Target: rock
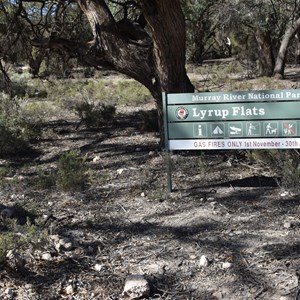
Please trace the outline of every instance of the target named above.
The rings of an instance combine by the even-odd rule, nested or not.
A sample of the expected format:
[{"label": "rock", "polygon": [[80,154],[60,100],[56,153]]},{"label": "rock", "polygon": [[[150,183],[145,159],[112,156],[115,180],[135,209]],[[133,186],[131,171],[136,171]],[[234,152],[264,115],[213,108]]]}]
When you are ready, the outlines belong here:
[{"label": "rock", "polygon": [[230,262],[223,262],[222,265],[222,269],[228,269],[232,268],[233,264]]},{"label": "rock", "polygon": [[69,295],[73,294],[74,292],[73,286],[71,284],[69,285],[65,288],[65,293]]},{"label": "rock", "polygon": [[284,191],[280,193],[280,196],[282,197],[286,197],[290,194],[289,193],[288,191]]},{"label": "rock", "polygon": [[124,171],[124,169],[118,169],[117,172],[118,175],[121,175]]},{"label": "rock", "polygon": [[7,294],[8,299],[12,299],[15,295],[15,293],[13,289],[11,288],[7,288],[5,291],[6,296]]},{"label": "rock", "polygon": [[7,263],[10,267],[11,268],[17,271],[21,271],[24,267],[26,263],[25,259],[23,258],[17,253],[12,250],[9,250],[7,254],[6,253]]},{"label": "rock", "polygon": [[202,255],[199,262],[199,266],[202,267],[207,267],[209,265],[209,261],[207,257],[204,255]]},{"label": "rock", "polygon": [[145,192],[142,192],[141,195],[141,197],[146,197],[146,196]]},{"label": "rock", "polygon": [[47,261],[51,261],[52,259],[52,255],[49,253],[43,253],[41,257],[41,259]]},{"label": "rock", "polygon": [[100,264],[95,264],[94,269],[99,272],[102,270],[103,266]]},{"label": "rock", "polygon": [[218,300],[223,299],[223,294],[221,292],[217,291],[215,292],[211,295],[215,298],[214,299]]},{"label": "rock", "polygon": [[141,275],[128,275],[126,279],[122,295],[131,299],[138,299],[142,297],[148,297],[150,292],[150,287],[148,281]]},{"label": "rock", "polygon": [[59,240],[60,248],[61,248],[66,251],[69,251],[73,249],[73,244],[71,240],[71,239],[64,237],[66,238],[63,238]]},{"label": "rock", "polygon": [[285,222],[283,226],[285,227],[283,228],[288,228],[286,229],[291,228],[292,228],[293,224],[291,222],[287,221],[288,222]]},{"label": "rock", "polygon": [[64,237],[62,238],[57,235],[52,235],[49,237],[53,240],[55,248],[58,252],[62,251],[60,250],[69,251],[73,249],[73,244],[70,238],[66,237]]},{"label": "rock", "polygon": [[92,161],[94,163],[95,163],[99,162],[101,158],[99,157],[101,156],[95,156]]}]

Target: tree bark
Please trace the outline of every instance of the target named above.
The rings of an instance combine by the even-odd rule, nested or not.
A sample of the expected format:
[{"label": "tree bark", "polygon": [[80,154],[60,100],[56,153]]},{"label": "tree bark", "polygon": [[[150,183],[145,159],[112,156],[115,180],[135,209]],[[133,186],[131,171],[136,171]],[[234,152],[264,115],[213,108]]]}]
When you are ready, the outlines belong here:
[{"label": "tree bark", "polygon": [[274,56],[272,50],[272,46],[271,41],[270,34],[259,29],[258,28],[255,32],[255,37],[258,45],[259,51],[259,59],[260,75],[263,76],[268,76],[268,77],[272,76],[274,68],[275,63]]},{"label": "tree bark", "polygon": [[123,73],[143,84],[151,93],[155,100],[158,112],[161,142],[163,138],[162,92],[172,93],[177,92],[193,92],[194,88],[187,75],[185,67],[186,42],[185,19],[181,7],[180,0],[137,0],[136,3],[142,14],[138,21],[133,21],[126,19],[116,22],[104,0],[76,0],[79,6],[88,19],[93,35],[93,41],[85,45],[59,37],[52,37],[45,39],[32,41],[36,45],[41,45],[71,52],[90,65],[97,67],[103,66]]},{"label": "tree bark", "polygon": [[158,112],[160,133],[161,137],[163,136],[162,96],[162,92],[173,93],[182,93],[193,92],[194,88],[187,75],[185,66],[186,44],[186,40],[185,19],[180,5],[180,1],[176,0],[140,0],[139,3],[141,9],[150,28],[153,42],[154,70],[154,88],[152,94],[155,99]]},{"label": "tree bark", "polygon": [[94,50],[97,50],[96,56],[109,63],[114,69],[135,79],[148,88],[155,100],[159,118],[159,123],[161,142],[163,137],[163,122],[162,99],[162,92],[193,92],[194,88],[187,75],[185,67],[186,38],[185,27],[185,21],[179,0],[139,0],[137,3],[150,30],[150,35],[146,32],[141,24],[131,24],[127,22],[116,23],[107,6],[103,0],[76,0],[89,21],[94,35]]},{"label": "tree bark", "polygon": [[286,60],[288,49],[290,42],[300,28],[300,18],[299,18],[287,29],[283,37],[276,60],[273,76],[277,76],[281,78],[285,77],[284,76],[284,72]]}]

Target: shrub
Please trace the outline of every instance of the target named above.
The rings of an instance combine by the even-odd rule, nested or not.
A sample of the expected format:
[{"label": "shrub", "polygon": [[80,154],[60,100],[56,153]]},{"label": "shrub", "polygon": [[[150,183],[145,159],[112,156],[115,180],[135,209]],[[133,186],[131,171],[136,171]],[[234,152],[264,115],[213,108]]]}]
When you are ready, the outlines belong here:
[{"label": "shrub", "polygon": [[22,108],[22,99],[15,97],[11,97],[1,92],[0,97],[0,155],[3,156],[11,155],[30,150],[29,141],[33,139],[37,139],[41,134],[41,118],[40,114],[34,115],[23,113]]},{"label": "shrub", "polygon": [[85,159],[80,156],[80,152],[76,150],[72,150],[63,154],[59,159],[58,163],[57,176],[56,182],[57,186],[63,190],[80,190],[84,188],[87,182],[87,178],[86,174],[87,168],[85,163]]},{"label": "shrub", "polygon": [[112,121],[116,111],[116,106],[100,103],[96,104],[92,102],[90,102],[86,100],[86,101],[79,103],[75,106],[75,110],[77,114],[80,118],[81,119],[80,124],[83,123],[89,128],[92,127],[99,127],[111,122]]},{"label": "shrub", "polygon": [[118,82],[116,89],[114,92],[114,94],[118,100],[118,104],[122,105],[126,105],[136,103],[142,103],[149,100],[151,97],[150,92],[142,85],[136,81],[126,79],[128,80],[123,80]]},{"label": "shrub", "polygon": [[247,155],[251,163],[252,162],[259,161],[269,167],[273,171],[274,175],[280,177],[281,181],[277,183],[283,188],[292,192],[300,193],[300,154],[295,150],[289,150],[271,149],[269,150],[256,150],[248,151]]},{"label": "shrub", "polygon": [[138,112],[142,122],[142,124],[140,129],[141,131],[152,132],[157,132],[159,131],[158,124],[158,114],[156,109],[152,109],[154,110],[142,111]]},{"label": "shrub", "polygon": [[[29,212],[21,206],[18,205],[14,207],[18,215],[22,214],[22,213],[27,215],[27,220],[25,217],[25,222],[22,223],[22,225],[18,224],[17,219],[5,218],[1,219],[2,226],[6,228],[6,232],[1,232],[0,237],[0,262],[4,265],[11,265],[8,256],[8,255],[11,250],[14,256],[21,258],[26,250],[29,248],[37,248],[43,245],[46,239],[46,235],[45,231],[38,229],[38,227],[33,224],[31,218],[34,214]],[[18,264],[13,265],[13,267],[17,268]]]}]

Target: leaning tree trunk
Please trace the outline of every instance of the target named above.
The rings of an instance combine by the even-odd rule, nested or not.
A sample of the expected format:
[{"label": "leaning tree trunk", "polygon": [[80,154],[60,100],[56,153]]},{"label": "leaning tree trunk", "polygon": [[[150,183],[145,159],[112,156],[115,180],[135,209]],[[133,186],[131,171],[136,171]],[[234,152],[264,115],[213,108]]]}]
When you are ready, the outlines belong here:
[{"label": "leaning tree trunk", "polygon": [[274,57],[272,50],[272,47],[270,35],[268,32],[263,32],[262,30],[258,29],[255,32],[255,37],[258,45],[259,51],[259,59],[260,75],[263,76],[268,76],[268,77],[272,76],[275,64]]},{"label": "leaning tree trunk", "polygon": [[299,17],[292,25],[292,26],[287,29],[285,33],[281,42],[280,48],[278,53],[274,70],[273,75],[282,78],[284,77],[284,72],[286,59],[289,45],[291,40],[295,35],[299,29],[300,27],[300,19]]},{"label": "leaning tree trunk", "polygon": [[[159,118],[159,125],[162,143],[163,133],[162,104],[162,92],[193,92],[194,88],[187,75],[185,67],[185,43],[186,39],[185,30],[185,21],[179,0],[137,0],[136,2],[142,13],[141,18],[135,22],[126,19],[116,22],[104,0],[76,0],[81,9],[89,21],[94,39],[92,42],[83,45],[77,42],[55,37],[36,39],[32,43],[37,46],[64,50],[78,56],[81,60],[90,65],[97,67],[104,66],[129,76],[147,87],[155,99]],[[144,28],[148,25],[147,30]]]},{"label": "leaning tree trunk", "polygon": [[180,1],[174,0],[155,0],[151,1],[147,0],[141,0],[138,2],[148,24],[152,35],[153,45],[154,69],[154,88],[152,92],[155,99],[159,118],[160,135],[163,136],[162,98],[162,92],[175,93],[193,92],[194,88],[187,75],[185,66],[186,44],[186,33],[184,16],[180,5]]}]

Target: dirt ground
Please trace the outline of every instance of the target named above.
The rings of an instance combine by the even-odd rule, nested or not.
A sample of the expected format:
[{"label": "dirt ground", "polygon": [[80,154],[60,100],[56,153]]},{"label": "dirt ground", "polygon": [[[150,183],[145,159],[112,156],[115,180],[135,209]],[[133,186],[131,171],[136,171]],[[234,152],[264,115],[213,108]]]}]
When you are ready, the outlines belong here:
[{"label": "dirt ground", "polygon": [[[36,153],[28,158],[16,158],[1,160],[2,165],[9,163],[14,166],[14,173],[1,179],[0,202],[2,209],[18,204],[36,211],[39,218],[48,221],[43,223],[48,235],[45,243],[19,252],[25,261],[20,268],[0,266],[0,299],[124,299],[122,292],[126,277],[131,274],[142,274],[148,280],[151,289],[148,299],[232,299],[241,300],[252,299],[289,300],[300,299],[300,245],[299,241],[300,223],[299,219],[300,205],[299,197],[285,192],[276,183],[274,171],[257,163],[251,164],[244,152],[209,152],[177,152],[172,155],[174,193],[167,194],[166,189],[166,175],[165,154],[157,147],[159,139],[156,133],[139,131],[140,126],[139,111],[153,109],[153,104],[140,107],[122,107],[118,109],[116,123],[91,132],[82,125],[76,132],[74,120],[66,122],[54,121],[46,125],[57,133],[56,137],[40,140],[34,146]],[[43,189],[35,187],[36,165],[49,169],[55,165],[60,154],[70,149],[79,149],[86,158],[91,173],[88,187],[80,192],[62,192],[56,189]],[[72,247],[59,248],[54,240],[68,237]]]}]

